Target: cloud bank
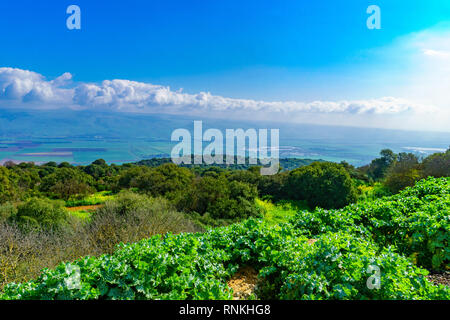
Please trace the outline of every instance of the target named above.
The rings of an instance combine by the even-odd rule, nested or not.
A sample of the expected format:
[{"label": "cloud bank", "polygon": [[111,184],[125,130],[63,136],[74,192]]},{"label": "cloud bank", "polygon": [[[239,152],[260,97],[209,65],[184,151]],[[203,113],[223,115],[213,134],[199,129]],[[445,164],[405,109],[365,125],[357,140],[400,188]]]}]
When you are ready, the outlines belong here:
[{"label": "cloud bank", "polygon": [[27,103],[39,102],[43,102],[55,104],[63,104],[71,99],[71,91],[63,88],[64,84],[72,78],[71,73],[65,73],[59,77],[51,81],[46,81],[44,76],[34,72],[15,68],[0,68],[0,100],[1,105],[9,104],[7,102],[19,102],[23,103],[25,108]]},{"label": "cloud bank", "polygon": [[[171,113],[210,116],[222,116],[227,115],[231,118],[235,117],[250,116],[254,119],[318,122],[323,122],[321,119],[329,118],[325,122],[352,125],[356,121],[364,120],[369,126],[383,125],[389,117],[398,120],[401,116],[414,117],[439,113],[439,109],[430,105],[418,104],[401,98],[387,97],[377,99],[350,101],[315,101],[309,102],[287,101],[259,101],[247,99],[236,99],[219,96],[204,92],[194,94],[184,93],[180,90],[174,91],[166,86],[120,79],[106,80],[100,83],[74,83],[70,73],[65,73],[52,80],[48,80],[42,75],[36,72],[13,68],[0,68],[0,107],[7,108],[65,108],[120,112]],[[374,118],[378,120],[373,123]]]}]

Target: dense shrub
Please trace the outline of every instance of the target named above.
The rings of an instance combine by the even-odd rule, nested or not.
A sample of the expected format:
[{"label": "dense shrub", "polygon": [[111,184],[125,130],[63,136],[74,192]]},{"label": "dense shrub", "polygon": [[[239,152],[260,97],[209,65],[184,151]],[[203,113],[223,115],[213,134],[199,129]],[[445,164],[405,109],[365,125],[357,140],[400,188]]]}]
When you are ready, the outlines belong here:
[{"label": "dense shrub", "polygon": [[164,196],[169,199],[173,199],[178,193],[189,188],[194,177],[193,173],[188,169],[180,167],[172,163],[169,163],[150,170],[144,170],[143,173],[136,177],[134,186],[147,193],[153,196]]},{"label": "dense shrub", "polygon": [[[203,224],[213,226],[224,225],[250,217],[260,215],[258,208],[255,204],[255,200],[258,195],[256,186],[228,177],[226,172],[221,169],[212,167],[202,172],[202,176],[194,176],[189,169],[170,164],[165,164],[155,168],[139,167],[135,166],[122,172],[118,181],[119,187],[135,188],[140,192],[156,197],[162,196],[170,200],[178,210],[189,213],[191,217]],[[254,174],[247,172],[252,176]]]},{"label": "dense shrub", "polygon": [[262,198],[267,198],[271,199],[275,201],[287,198],[285,187],[289,173],[287,172],[281,172],[277,174],[273,175],[260,175],[260,167],[252,167],[247,170],[233,171],[227,176],[228,180],[233,181],[237,181],[244,182],[248,184],[256,186],[258,191],[258,195]]},{"label": "dense shrub", "polygon": [[388,189],[392,193],[397,193],[407,187],[413,186],[417,181],[421,178],[419,170],[414,167],[406,167],[400,168],[397,166],[393,166],[389,171],[385,180],[384,184]]},{"label": "dense shrub", "polygon": [[176,211],[174,207],[167,200],[160,198],[154,199],[146,196],[128,192],[123,192],[116,197],[116,199],[109,201],[92,216],[90,221],[86,228],[91,243],[97,247],[97,251],[103,253],[112,253],[119,242],[129,243],[138,241],[156,234],[188,232],[203,230],[182,213]]},{"label": "dense shrub", "polygon": [[312,237],[328,232],[337,232],[341,230],[347,230],[357,234],[370,237],[381,246],[388,245],[394,245],[401,253],[411,257],[418,264],[425,267],[437,269],[445,267],[450,261],[449,241],[450,233],[450,178],[428,178],[417,183],[415,187],[406,189],[395,196],[387,197],[371,202],[365,202],[351,205],[339,210],[328,210],[318,209],[313,212],[304,211],[297,214],[293,219],[292,224],[303,233]]},{"label": "dense shrub", "polygon": [[207,176],[195,179],[190,189],[179,194],[175,202],[178,209],[189,213],[202,223],[215,226],[227,224],[245,219],[249,217],[253,217],[260,216],[261,212],[254,202],[258,194],[256,187],[240,181],[233,181],[229,182],[223,174],[217,177]]},{"label": "dense shrub", "polygon": [[[188,234],[157,236],[129,245],[124,245],[112,255],[104,255],[98,258],[84,258],[72,263],[61,264],[55,270],[45,270],[38,279],[24,284],[11,284],[5,287],[0,299],[231,299],[232,293],[225,282],[241,265],[250,264],[258,268],[263,283],[259,293],[262,298],[291,299],[450,299],[450,290],[443,286],[434,286],[424,277],[428,272],[415,266],[389,248],[381,250],[371,242],[346,233],[324,233],[313,244],[305,237],[297,234],[295,229],[288,224],[272,227],[251,219],[244,223],[212,230],[202,234]],[[367,269],[369,265],[377,265],[381,270],[381,287],[377,290],[369,290],[367,283],[369,276]],[[73,269],[80,270],[80,282],[73,286]]]},{"label": "dense shrub", "polygon": [[55,198],[67,200],[72,197],[82,197],[94,191],[92,187],[94,184],[94,179],[89,175],[77,169],[68,167],[62,167],[62,168],[48,175],[43,180],[40,189],[50,196]]},{"label": "dense shrub", "polygon": [[[6,284],[13,281],[18,282],[28,281],[38,276],[42,268],[52,268],[63,261],[71,261],[86,255],[97,256],[106,253],[112,253],[118,243],[134,242],[159,234],[168,233],[193,232],[202,230],[183,214],[175,211],[166,199],[151,199],[145,196],[126,192],[117,196],[117,200],[108,201],[105,206],[92,215],[88,221],[81,221],[69,215],[63,228],[30,228],[28,224],[22,225],[20,221],[15,219],[7,223],[0,223],[0,290]],[[23,214],[36,208],[36,212],[42,212],[42,207],[52,209],[53,202],[47,201],[41,206],[41,199],[33,199],[21,208]],[[38,223],[47,224],[45,219]],[[48,211],[44,216],[48,218]]]},{"label": "dense shrub", "polygon": [[11,201],[16,199],[18,195],[18,191],[13,184],[9,170],[4,167],[0,167],[0,203],[5,203],[3,202]]},{"label": "dense shrub", "polygon": [[392,150],[388,149],[383,149],[380,153],[381,157],[376,159],[372,160],[370,164],[364,168],[364,170],[370,178],[376,181],[383,179],[386,173],[389,168],[396,160],[397,156]]},{"label": "dense shrub", "polygon": [[64,203],[60,201],[51,200],[43,198],[32,198],[18,206],[16,214],[11,217],[16,222],[24,229],[58,229],[67,222],[67,211],[63,208]]},{"label": "dense shrub", "polygon": [[[449,299],[450,291],[442,287],[436,288],[426,280],[427,271],[415,267],[405,258],[396,253],[393,248],[388,247],[380,251],[379,247],[369,241],[344,232],[323,234],[313,243],[306,241],[300,241],[284,244],[284,251],[288,251],[291,255],[286,255],[279,252],[270,251],[268,260],[274,262],[260,270],[260,275],[267,279],[268,286],[271,290],[269,297],[285,299],[304,299],[308,300],[327,299]],[[367,283],[372,273],[368,273],[370,265],[380,269],[381,273],[379,289],[369,289]],[[268,289],[263,287],[263,291]]]},{"label": "dense shrub", "polygon": [[356,192],[353,186],[352,181],[348,173],[341,164],[322,162],[316,162],[312,164],[292,171],[289,176],[286,188],[286,192],[290,195],[292,199],[299,200],[306,200],[309,206],[314,207],[318,206],[324,208],[340,208],[356,200]]},{"label": "dense shrub", "polygon": [[444,153],[436,153],[425,158],[422,164],[423,169],[422,176],[425,177],[431,176],[436,177],[450,177],[450,148]]},{"label": "dense shrub", "polygon": [[11,203],[0,204],[0,223],[2,223],[4,222],[13,216],[17,213],[17,209],[16,206]]}]

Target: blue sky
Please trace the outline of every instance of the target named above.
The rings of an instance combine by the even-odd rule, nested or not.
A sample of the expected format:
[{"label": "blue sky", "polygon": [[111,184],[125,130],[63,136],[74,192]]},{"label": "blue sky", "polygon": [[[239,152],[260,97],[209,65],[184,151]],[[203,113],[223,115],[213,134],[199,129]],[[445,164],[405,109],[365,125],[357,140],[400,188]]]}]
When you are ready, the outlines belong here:
[{"label": "blue sky", "polygon": [[[412,88],[422,85],[411,80],[420,78],[437,64],[418,66],[422,61],[410,48],[426,51],[428,57],[445,57],[447,45],[442,48],[440,39],[448,39],[450,15],[450,2],[439,0],[419,0],[277,1],[233,1],[181,1],[166,0],[156,1],[82,1],[31,1],[17,0],[0,2],[0,25],[1,35],[0,66],[29,70],[53,80],[65,72],[71,73],[72,87],[79,83],[100,83],[104,80],[121,79],[170,87],[173,91],[183,88],[184,92],[194,95],[203,92],[232,99],[247,99],[269,101],[297,101],[308,103],[315,101],[370,100],[386,97],[409,99]],[[65,25],[66,9],[71,3],[81,7],[82,30],[68,30]],[[366,26],[367,15],[366,8],[373,3],[381,8],[381,30],[369,30]],[[444,93],[424,92],[411,98],[418,104],[435,105],[448,111],[448,106],[442,104],[449,96],[431,101],[426,98]],[[424,77],[436,78],[436,73],[428,74]]]}]

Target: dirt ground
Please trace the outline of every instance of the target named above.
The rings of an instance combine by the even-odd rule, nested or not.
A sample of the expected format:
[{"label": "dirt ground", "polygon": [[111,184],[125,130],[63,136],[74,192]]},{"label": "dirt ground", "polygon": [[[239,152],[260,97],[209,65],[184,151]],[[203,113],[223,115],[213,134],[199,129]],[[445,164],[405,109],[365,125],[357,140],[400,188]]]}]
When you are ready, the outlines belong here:
[{"label": "dirt ground", "polygon": [[258,272],[251,267],[247,266],[238,270],[238,271],[228,282],[228,286],[232,288],[234,293],[233,294],[233,300],[243,300],[248,299],[251,295],[255,293],[258,281]]},{"label": "dirt ground", "polygon": [[438,273],[432,273],[427,276],[428,279],[432,282],[436,284],[442,284],[448,286],[450,286],[450,272],[448,271],[444,271],[446,272]]},{"label": "dirt ground", "polygon": [[101,205],[89,205],[87,206],[69,207],[66,208],[67,210],[72,212],[81,211],[91,211],[96,210],[101,207],[103,206]]}]

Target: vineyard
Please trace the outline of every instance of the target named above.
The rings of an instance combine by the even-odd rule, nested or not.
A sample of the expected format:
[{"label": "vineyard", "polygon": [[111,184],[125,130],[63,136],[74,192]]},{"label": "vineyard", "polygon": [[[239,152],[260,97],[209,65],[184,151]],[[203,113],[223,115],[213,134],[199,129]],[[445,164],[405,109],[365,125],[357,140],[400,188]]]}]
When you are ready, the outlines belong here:
[{"label": "vineyard", "polygon": [[[428,270],[443,271],[449,268],[450,252],[448,244],[450,227],[450,178],[427,178],[395,195],[350,205],[338,210],[317,209],[313,211],[300,210],[289,216],[288,222],[269,223],[262,219],[251,218],[241,223],[213,229],[203,233],[189,233],[157,235],[133,244],[121,244],[113,254],[106,254],[99,257],[86,257],[71,263],[63,263],[51,270],[46,268],[37,279],[26,283],[7,285],[0,294],[0,299],[232,299],[233,291],[226,282],[242,268],[250,267],[258,272],[258,285],[254,296],[261,299],[450,299],[450,287],[432,283],[427,278]],[[373,266],[380,270],[379,286],[375,287],[369,285]]]}]

